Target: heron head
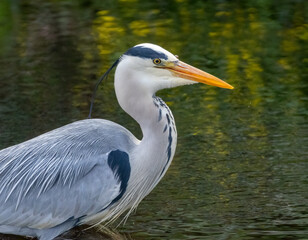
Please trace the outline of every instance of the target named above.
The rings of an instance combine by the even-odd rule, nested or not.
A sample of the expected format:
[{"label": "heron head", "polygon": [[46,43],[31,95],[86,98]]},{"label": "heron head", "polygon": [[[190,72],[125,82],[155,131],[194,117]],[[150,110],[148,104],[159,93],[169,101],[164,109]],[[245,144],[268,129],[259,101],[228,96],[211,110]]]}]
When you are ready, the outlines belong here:
[{"label": "heron head", "polygon": [[227,83],[214,76],[199,69],[189,65],[179,60],[178,57],[168,51],[157,45],[147,43],[143,43],[133,47],[123,54],[119,61],[119,64],[117,68],[116,75],[125,75],[127,79],[134,79],[134,81],[138,81],[138,84],[144,85],[146,87],[155,91],[165,88],[175,87],[177,86],[196,83],[198,82],[223,88],[233,89],[233,87]]},{"label": "heron head", "polygon": [[135,46],[126,51],[107,71],[99,80],[96,86],[92,97],[89,118],[91,117],[92,110],[96,91],[100,83],[105,79],[106,79],[110,71],[117,66],[115,74],[115,90],[119,101],[121,97],[124,102],[128,95],[141,94],[150,94],[151,96],[157,91],[166,88],[176,87],[182,85],[193,84],[198,82],[227,89],[233,89],[233,87],[227,83],[214,76],[199,69],[189,65],[179,60],[178,57],[168,51],[157,45],[148,43],[144,43]]}]

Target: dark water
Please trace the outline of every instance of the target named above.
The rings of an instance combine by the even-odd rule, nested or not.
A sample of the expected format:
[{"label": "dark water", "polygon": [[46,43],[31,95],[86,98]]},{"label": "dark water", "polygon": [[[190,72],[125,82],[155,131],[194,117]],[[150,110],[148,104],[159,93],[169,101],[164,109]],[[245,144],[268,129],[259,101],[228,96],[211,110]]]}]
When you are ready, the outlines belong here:
[{"label": "dark water", "polygon": [[[201,85],[195,85],[161,91],[158,95],[162,97],[172,109],[176,120],[179,136],[176,157],[166,176],[156,188],[140,205],[124,226],[102,231],[94,229],[83,232],[75,230],[68,233],[71,239],[235,239],[308,239],[308,180],[307,147],[308,126],[307,122],[308,52],[308,1],[189,1],[185,0],[163,1],[130,0],[104,1],[95,0],[65,1],[34,1],[0,0],[0,148],[7,147],[68,123],[87,117],[92,90],[99,76],[125,51],[133,45],[144,42],[156,43],[176,54],[184,61],[224,79],[236,88],[232,91]],[[124,125],[140,138],[140,131],[136,123],[119,108],[113,90],[113,73],[97,94],[94,116],[109,119]],[[9,239],[22,239],[17,236]]]}]

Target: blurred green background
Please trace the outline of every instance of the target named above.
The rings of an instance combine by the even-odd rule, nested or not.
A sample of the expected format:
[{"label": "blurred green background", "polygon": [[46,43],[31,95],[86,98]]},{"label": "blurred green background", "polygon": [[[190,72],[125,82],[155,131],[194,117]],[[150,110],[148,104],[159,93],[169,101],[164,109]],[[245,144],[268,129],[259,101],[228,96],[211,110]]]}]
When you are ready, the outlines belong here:
[{"label": "blurred green background", "polygon": [[[138,209],[125,224],[112,231],[93,229],[79,234],[71,239],[263,239],[308,239],[308,166],[307,162],[308,142],[307,106],[308,66],[308,2],[304,0],[197,1],[181,0],[91,0],[54,0],[36,1],[0,0],[0,148],[8,147],[65,124],[87,117],[93,88],[100,75],[104,73],[118,57],[130,47],[143,42],[155,43],[178,55],[181,60],[213,74],[226,81],[236,88],[232,91],[198,84],[162,91],[156,94],[163,98],[174,113],[179,135],[176,155],[167,175],[151,194],[141,203]],[[140,138],[141,132],[137,124],[120,109],[114,94],[112,73],[97,94],[93,116],[112,120],[125,126]]]}]

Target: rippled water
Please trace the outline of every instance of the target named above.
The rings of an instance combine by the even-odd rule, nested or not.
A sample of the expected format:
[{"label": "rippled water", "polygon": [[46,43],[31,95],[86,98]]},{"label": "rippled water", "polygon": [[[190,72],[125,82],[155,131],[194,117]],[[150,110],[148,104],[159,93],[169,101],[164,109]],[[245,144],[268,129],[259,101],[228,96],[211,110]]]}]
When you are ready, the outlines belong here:
[{"label": "rippled water", "polygon": [[[307,21],[308,5],[306,1],[212,1],[147,1],[129,0],[107,1],[17,1],[1,0],[0,8],[0,148],[7,147],[68,123],[87,117],[92,90],[99,76],[126,50],[137,43],[150,42],[158,44],[180,56],[181,60],[212,73],[233,85],[236,89],[232,91],[201,85],[197,85],[165,90],[158,93],[170,106],[175,116],[179,136],[176,156],[166,176],[151,194],[142,202],[137,210],[124,225],[106,230],[91,229],[87,231],[73,230],[67,234],[72,239],[264,239],[308,239],[308,198],[307,129],[308,25]],[[141,134],[136,123],[119,108],[113,90],[113,74],[99,91],[93,116],[109,119],[124,125],[140,138]],[[22,239],[17,236],[9,239]]]}]

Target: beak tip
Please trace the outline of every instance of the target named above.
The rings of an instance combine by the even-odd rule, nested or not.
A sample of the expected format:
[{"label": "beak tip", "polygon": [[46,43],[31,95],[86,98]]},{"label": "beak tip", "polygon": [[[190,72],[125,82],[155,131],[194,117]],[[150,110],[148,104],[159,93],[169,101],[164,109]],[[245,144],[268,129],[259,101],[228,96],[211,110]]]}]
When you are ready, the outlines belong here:
[{"label": "beak tip", "polygon": [[228,85],[224,88],[229,89],[231,90],[235,88],[232,86],[233,85],[228,84],[226,84]]}]

